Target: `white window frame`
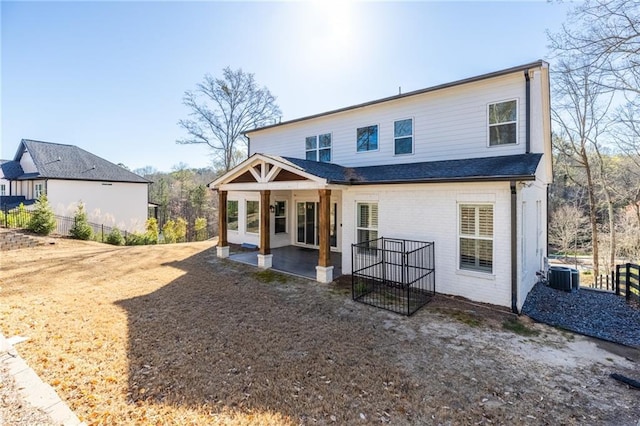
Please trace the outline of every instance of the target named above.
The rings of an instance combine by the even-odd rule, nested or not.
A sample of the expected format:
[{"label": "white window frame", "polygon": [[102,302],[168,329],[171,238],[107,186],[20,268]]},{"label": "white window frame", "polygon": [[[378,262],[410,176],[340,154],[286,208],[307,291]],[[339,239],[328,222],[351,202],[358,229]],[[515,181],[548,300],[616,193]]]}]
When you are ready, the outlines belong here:
[{"label": "white window frame", "polygon": [[[399,119],[393,121],[393,148],[394,156],[402,156],[413,155],[415,152],[415,121],[414,117],[408,117]],[[407,120],[411,120],[411,134],[409,135],[396,137],[395,132],[395,126],[396,122],[403,121]],[[411,137],[411,152],[405,153],[396,153],[396,143],[398,139],[403,139]]]},{"label": "white window frame", "polygon": [[[333,159],[332,153],[333,137],[331,132],[327,132],[325,133],[318,133],[320,134],[305,137],[305,159],[312,161],[325,162],[331,163]],[[329,135],[329,139],[330,145],[327,147],[320,147],[320,137]],[[320,156],[320,151],[329,151],[329,161],[321,161]],[[306,141],[310,138],[315,138],[315,148],[308,149],[306,146]],[[307,158],[307,154],[312,152],[314,153],[314,158],[315,159],[311,160]]]},{"label": "white window frame", "polygon": [[[245,218],[245,233],[249,234],[258,235],[260,231],[261,209],[261,204],[259,200],[255,200],[247,199],[245,201],[245,210],[244,214]],[[258,230],[254,232],[249,230],[248,226],[249,222],[248,217],[249,212],[248,205],[249,202],[253,203],[257,203],[258,226]]]},{"label": "white window frame", "polygon": [[[519,113],[520,115],[519,98],[512,98],[488,103],[486,109],[487,137],[487,146],[491,148],[498,147],[518,145],[519,141]],[[490,107],[493,105],[497,105],[503,103],[514,102],[515,100],[516,106],[516,117],[515,121],[509,121],[498,123],[490,124]],[[506,125],[509,124],[515,124],[516,129],[515,134],[515,142],[511,143],[501,144],[491,144],[491,127],[502,125]]]},{"label": "white window frame", "polygon": [[44,192],[44,184],[42,183],[35,183],[34,186],[34,199],[38,199]]},{"label": "white window frame", "polygon": [[[359,241],[358,235],[360,231],[366,231],[370,232],[375,231],[376,238],[375,239],[379,238],[378,229],[379,231],[379,203],[376,201],[356,201],[356,209],[355,216],[356,214],[355,223],[355,239],[356,243],[360,243],[365,241]],[[371,210],[371,206],[375,205],[377,212],[375,225],[368,223],[367,226],[360,226],[360,205],[369,205]],[[370,215],[370,220],[373,215]],[[368,221],[371,222],[371,220]]]},{"label": "white window frame", "polygon": [[[231,199],[227,199],[227,203],[226,207],[227,211],[227,230],[229,231],[238,232],[239,230],[239,221],[240,211],[239,206],[240,208],[239,200]],[[236,219],[236,223],[235,228],[231,228],[230,226],[229,215],[229,204],[232,203],[236,203],[236,210],[237,214]]]},{"label": "white window frame", "polygon": [[[356,150],[355,150],[357,154],[376,152],[380,150],[381,140],[380,136],[381,132],[380,125],[378,124],[368,124],[370,125],[366,125],[359,127],[356,128],[356,142],[355,146]],[[366,128],[370,128],[368,127],[376,127],[377,131],[377,145],[376,149],[360,150],[358,150],[358,130]]]},{"label": "white window frame", "polygon": [[[457,232],[458,249],[457,264],[457,270],[485,275],[493,275],[495,267],[495,204],[489,203],[461,202],[463,203],[458,203]],[[486,268],[474,267],[463,267],[461,263],[462,249],[461,239],[467,239],[491,241],[492,243],[491,258],[491,270],[487,270]],[[479,228],[479,212],[481,207],[491,207],[492,211],[492,233],[491,237],[480,235]],[[475,208],[475,224],[474,235],[467,234],[463,234],[462,229],[462,207],[470,208],[469,207]]]},{"label": "white window frame", "polygon": [[[288,227],[287,200],[276,200],[275,202],[274,223],[274,234],[287,234]],[[276,220],[279,219],[284,219],[285,224],[284,229],[284,231],[280,232],[279,233],[276,229]],[[278,216],[278,209],[277,207],[278,203],[284,203],[284,215]]]},{"label": "white window frame", "polygon": [[0,184],[0,196],[6,196],[6,184]]}]

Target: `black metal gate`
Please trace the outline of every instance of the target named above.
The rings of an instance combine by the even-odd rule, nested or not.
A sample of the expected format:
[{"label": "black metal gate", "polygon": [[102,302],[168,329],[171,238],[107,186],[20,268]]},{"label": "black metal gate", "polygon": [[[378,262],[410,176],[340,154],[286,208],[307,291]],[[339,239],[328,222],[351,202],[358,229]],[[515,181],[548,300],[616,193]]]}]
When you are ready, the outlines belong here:
[{"label": "black metal gate", "polygon": [[411,315],[428,302],[435,291],[434,243],[381,237],[377,239],[356,244],[352,244],[352,294],[353,300],[405,315]]}]

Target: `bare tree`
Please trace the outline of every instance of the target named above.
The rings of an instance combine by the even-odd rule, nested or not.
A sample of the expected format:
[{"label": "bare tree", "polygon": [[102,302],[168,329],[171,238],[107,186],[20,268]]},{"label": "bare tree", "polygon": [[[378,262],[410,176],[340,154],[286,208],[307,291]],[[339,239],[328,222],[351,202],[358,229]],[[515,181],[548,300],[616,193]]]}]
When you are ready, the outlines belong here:
[{"label": "bare tree", "polygon": [[566,259],[567,253],[572,250],[576,252],[579,244],[581,245],[585,236],[584,230],[589,221],[585,216],[582,210],[575,205],[571,204],[565,204],[560,206],[552,212],[549,230],[549,237],[550,243],[563,253]]},{"label": "bare tree", "polygon": [[586,176],[586,187],[588,199],[593,255],[594,272],[597,277],[599,273],[598,233],[597,212],[596,185],[594,170],[593,155],[599,145],[603,143],[603,135],[609,123],[607,115],[611,105],[612,97],[601,84],[603,76],[598,70],[591,67],[578,58],[567,58],[560,61],[553,75],[553,88],[556,101],[552,110],[552,117],[558,128],[560,137],[556,139],[556,149],[572,159],[578,167],[583,168]]},{"label": "bare tree", "polygon": [[223,78],[216,78],[208,74],[204,76],[204,80],[196,86],[196,90],[185,92],[182,103],[191,110],[189,119],[180,120],[178,124],[187,131],[188,137],[176,141],[180,144],[207,144],[213,151],[214,156],[226,172],[238,162],[238,152],[246,152],[246,139],[243,132],[258,127],[273,123],[281,114],[275,98],[266,87],[259,88],[253,74],[244,72],[240,69],[234,71],[227,67],[223,71]]},{"label": "bare tree", "polygon": [[585,59],[585,66],[599,70],[607,77],[598,83],[615,90],[626,92],[632,95],[640,95],[640,3],[636,0],[588,0],[577,6],[570,12],[568,20],[563,26],[560,32],[550,36],[551,48],[561,55],[580,56]]}]

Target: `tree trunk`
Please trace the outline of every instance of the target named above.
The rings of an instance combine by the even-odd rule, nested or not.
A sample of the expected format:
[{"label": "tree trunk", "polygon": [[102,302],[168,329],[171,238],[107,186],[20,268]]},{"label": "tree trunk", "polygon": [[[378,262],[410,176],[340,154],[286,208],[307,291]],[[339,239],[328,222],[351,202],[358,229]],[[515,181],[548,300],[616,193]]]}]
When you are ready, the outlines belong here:
[{"label": "tree trunk", "polygon": [[598,236],[597,224],[595,190],[593,180],[592,173],[586,153],[583,151],[582,155],[583,157],[583,162],[587,178],[587,187],[589,202],[589,218],[591,226],[592,242],[592,252],[594,279],[599,275],[599,259]]}]

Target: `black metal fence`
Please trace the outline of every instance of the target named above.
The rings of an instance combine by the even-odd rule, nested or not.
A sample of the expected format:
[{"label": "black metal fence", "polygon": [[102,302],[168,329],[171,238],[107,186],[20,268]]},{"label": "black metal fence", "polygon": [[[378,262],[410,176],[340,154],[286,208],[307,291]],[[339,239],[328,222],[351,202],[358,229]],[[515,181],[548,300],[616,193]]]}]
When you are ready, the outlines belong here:
[{"label": "black metal fence", "polygon": [[[16,207],[18,208],[0,210],[0,227],[9,228],[23,229],[27,228],[33,212],[23,207]],[[187,226],[185,235],[170,242],[184,242],[203,241],[209,239],[212,235],[209,225],[201,229],[197,229],[193,226]],[[75,224],[75,218],[55,215],[56,227],[52,233],[63,236],[71,236],[71,230]],[[92,240],[102,242],[106,242],[108,237],[114,230],[119,228],[91,222],[87,222],[92,229]],[[140,234],[129,232],[125,230],[120,230],[124,242],[129,245],[148,244],[151,242],[140,237]],[[155,241],[160,242],[164,242],[162,232],[157,237]]]},{"label": "black metal fence", "polygon": [[427,303],[435,292],[434,243],[381,237],[377,239],[352,245],[352,294],[353,300],[398,313],[410,316]]}]

